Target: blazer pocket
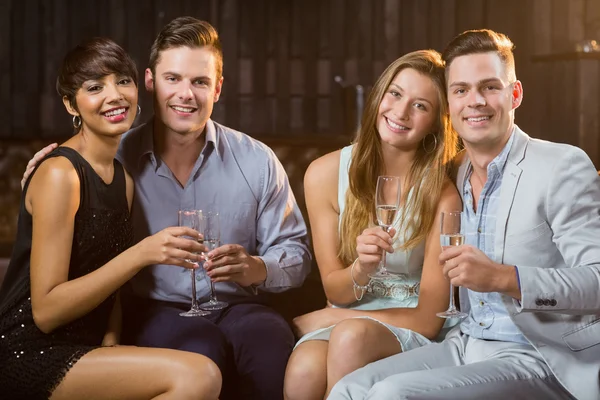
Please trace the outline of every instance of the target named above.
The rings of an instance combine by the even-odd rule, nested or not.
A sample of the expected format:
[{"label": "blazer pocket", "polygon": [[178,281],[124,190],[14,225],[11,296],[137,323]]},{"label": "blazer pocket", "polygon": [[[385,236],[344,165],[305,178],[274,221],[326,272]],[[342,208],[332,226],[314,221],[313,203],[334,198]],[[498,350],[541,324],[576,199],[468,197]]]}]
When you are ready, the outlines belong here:
[{"label": "blazer pocket", "polygon": [[597,318],[588,324],[573,331],[567,333],[562,336],[563,340],[572,351],[580,351],[596,345],[600,343],[600,318]]},{"label": "blazer pocket", "polygon": [[527,243],[535,240],[543,236],[551,236],[552,231],[546,222],[542,222],[533,228],[528,230],[517,232],[513,234],[507,234],[505,241],[505,247],[516,246],[522,246]]}]

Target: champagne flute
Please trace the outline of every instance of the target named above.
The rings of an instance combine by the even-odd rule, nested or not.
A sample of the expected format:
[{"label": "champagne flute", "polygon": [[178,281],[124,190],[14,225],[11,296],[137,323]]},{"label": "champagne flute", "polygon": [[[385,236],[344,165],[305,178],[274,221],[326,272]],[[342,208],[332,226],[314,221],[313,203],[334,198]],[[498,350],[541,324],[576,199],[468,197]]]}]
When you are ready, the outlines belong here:
[{"label": "champagne flute", "polygon": [[[462,212],[458,211],[453,211],[451,212],[442,212],[440,218],[440,242],[443,249],[450,246],[458,246],[464,244],[464,236],[461,232],[461,220]],[[449,306],[447,310],[436,314],[438,317],[447,318],[463,318],[469,315],[458,310],[455,303],[454,286],[450,283],[450,295]]]},{"label": "champagne flute", "polygon": [[[179,226],[189,227],[198,231],[201,229],[202,212],[199,210],[180,210],[178,213],[178,222]],[[192,290],[192,304],[190,310],[179,314],[181,316],[188,317],[192,317],[209,315],[210,312],[201,310],[198,306],[196,295],[196,270],[191,268]],[[194,240],[201,240],[198,238],[185,237]],[[185,260],[189,262],[196,262],[193,260]]]},{"label": "champagne flute", "polygon": [[[210,251],[220,246],[220,225],[219,214],[215,212],[208,212],[203,214],[202,223],[203,221],[203,229],[204,243]],[[223,301],[219,301],[217,298],[213,281],[207,275],[210,285],[211,292],[209,301],[204,303],[200,304],[200,308],[207,310],[220,310],[226,308],[229,304]]]},{"label": "champagne flute", "polygon": [[[400,178],[396,176],[379,176],[377,183],[375,201],[377,221],[380,226],[388,233],[394,223],[399,207],[401,188]],[[395,277],[395,274],[389,272],[386,268],[386,251],[383,249],[382,257],[377,270],[368,276],[374,279],[386,279]]]}]

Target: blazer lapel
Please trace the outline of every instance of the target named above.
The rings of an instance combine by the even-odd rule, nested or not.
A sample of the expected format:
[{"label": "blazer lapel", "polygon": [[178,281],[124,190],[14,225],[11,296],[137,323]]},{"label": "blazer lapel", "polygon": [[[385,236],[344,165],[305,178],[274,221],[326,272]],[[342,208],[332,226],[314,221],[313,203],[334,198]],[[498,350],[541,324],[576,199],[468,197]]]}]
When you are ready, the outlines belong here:
[{"label": "blazer lapel", "polygon": [[506,230],[509,216],[514,200],[516,190],[522,170],[518,165],[524,157],[529,137],[515,125],[513,143],[507,159],[503,174],[498,207],[497,212],[497,216],[495,238],[495,262],[503,263]]}]

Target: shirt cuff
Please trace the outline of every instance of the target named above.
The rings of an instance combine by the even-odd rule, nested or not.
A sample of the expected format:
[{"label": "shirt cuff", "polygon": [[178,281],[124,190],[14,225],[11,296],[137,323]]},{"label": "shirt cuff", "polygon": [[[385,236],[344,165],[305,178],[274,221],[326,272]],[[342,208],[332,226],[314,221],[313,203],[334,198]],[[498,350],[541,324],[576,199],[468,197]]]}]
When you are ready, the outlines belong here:
[{"label": "shirt cuff", "polygon": [[[519,292],[521,292],[521,296],[522,296],[521,287],[521,283],[520,279],[519,270],[517,266],[516,265],[514,266],[515,270],[517,279],[517,281]],[[516,308],[517,312],[521,312],[523,308],[522,305],[521,301],[518,300],[513,298],[513,302]]]}]

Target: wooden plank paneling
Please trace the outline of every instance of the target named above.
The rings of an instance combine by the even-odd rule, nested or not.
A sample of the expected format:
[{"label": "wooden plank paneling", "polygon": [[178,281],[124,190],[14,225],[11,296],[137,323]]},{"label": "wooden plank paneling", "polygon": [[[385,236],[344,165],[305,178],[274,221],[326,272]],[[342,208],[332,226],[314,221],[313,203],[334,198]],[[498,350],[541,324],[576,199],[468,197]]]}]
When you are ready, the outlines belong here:
[{"label": "wooden plank paneling", "polygon": [[68,32],[64,28],[68,20],[68,0],[54,0],[56,1],[43,3],[41,16],[43,29],[42,46],[42,56],[44,60],[42,74],[40,106],[40,124],[42,137],[53,136],[60,132],[64,135],[68,135],[72,129],[70,116],[65,109],[56,90],[57,73],[64,57],[69,49],[68,43]]},{"label": "wooden plank paneling", "polygon": [[[111,37],[128,50],[136,61],[141,75],[148,61],[150,46],[157,32],[176,16],[189,15],[210,21],[219,31],[223,45],[225,83],[221,101],[214,106],[213,118],[229,126],[250,133],[287,135],[300,133],[349,134],[357,121],[355,85],[369,87],[388,64],[406,52],[422,48],[434,48],[441,51],[455,35],[463,30],[488,27],[508,34],[516,45],[517,72],[525,87],[525,101],[517,113],[517,121],[535,136],[565,141],[567,127],[575,125],[577,99],[594,99],[593,92],[570,94],[573,87],[580,87],[566,65],[531,63],[532,55],[559,53],[574,49],[575,43],[585,39],[600,39],[600,1],[592,0],[213,0],[151,0],[140,2],[133,0],[21,0],[8,0],[0,3],[0,104],[9,110],[0,129],[0,137],[40,137],[64,134],[67,122],[63,106],[53,90],[56,70],[66,51],[86,37],[101,35]],[[140,97],[145,116],[150,116],[151,100],[140,84]],[[560,89],[548,97],[548,81]],[[569,94],[569,104],[564,104],[565,93]],[[336,76],[342,79],[340,83],[333,82]]]},{"label": "wooden plank paneling", "polygon": [[303,49],[303,63],[305,87],[303,103],[303,126],[300,133],[317,132],[317,87],[318,81],[317,77],[318,43],[319,22],[318,18],[319,12],[319,0],[303,0],[303,15],[299,18],[302,18],[304,28]]},{"label": "wooden plank paneling", "polygon": [[39,136],[39,112],[40,100],[39,91],[40,85],[39,74],[41,47],[40,19],[41,13],[39,0],[23,0],[13,3],[12,14],[14,47],[12,47],[11,84],[12,128],[12,136],[21,139],[27,139]]},{"label": "wooden plank paneling", "polygon": [[456,30],[457,34],[466,30],[485,28],[487,24],[486,17],[486,0],[456,0],[456,11],[455,15],[456,19]]},{"label": "wooden plank paneling", "polygon": [[237,0],[222,0],[221,7],[220,25],[228,28],[219,32],[223,50],[224,64],[223,72],[224,76],[223,97],[221,101],[225,106],[225,122],[231,127],[235,129],[240,129],[239,120],[238,78],[238,39],[239,35],[238,4]]},{"label": "wooden plank paneling", "polygon": [[[11,53],[12,49],[11,32],[13,28],[12,23],[13,20],[12,15],[12,1],[4,1],[0,3],[0,109],[7,110],[11,110],[11,93],[12,95],[11,86],[12,75],[11,66]],[[4,128],[0,130],[0,138],[9,138],[12,133],[12,128],[13,124],[11,112],[6,112],[3,118],[3,124]]]},{"label": "wooden plank paneling", "polygon": [[289,60],[290,56],[289,47],[291,31],[290,29],[291,9],[290,4],[285,2],[277,2],[275,9],[276,21],[275,25],[276,47],[276,60],[277,64],[276,69],[276,98],[275,133],[282,135],[289,131],[290,119],[290,87],[289,83],[290,71],[290,64]]}]

